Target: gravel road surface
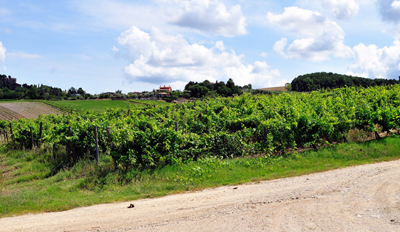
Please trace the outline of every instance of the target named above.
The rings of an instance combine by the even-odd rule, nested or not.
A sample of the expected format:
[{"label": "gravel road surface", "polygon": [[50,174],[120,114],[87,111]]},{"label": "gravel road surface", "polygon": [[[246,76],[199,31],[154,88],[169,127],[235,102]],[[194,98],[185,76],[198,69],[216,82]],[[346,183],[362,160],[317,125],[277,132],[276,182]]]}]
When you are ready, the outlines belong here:
[{"label": "gravel road surface", "polygon": [[[147,199],[129,202],[97,205],[62,212],[27,215],[0,219],[0,231],[192,231],[358,231],[400,231],[400,160],[382,163],[352,167],[297,177],[281,179],[253,184],[234,186],[228,186],[153,199]],[[135,208],[126,208],[132,203]]]}]

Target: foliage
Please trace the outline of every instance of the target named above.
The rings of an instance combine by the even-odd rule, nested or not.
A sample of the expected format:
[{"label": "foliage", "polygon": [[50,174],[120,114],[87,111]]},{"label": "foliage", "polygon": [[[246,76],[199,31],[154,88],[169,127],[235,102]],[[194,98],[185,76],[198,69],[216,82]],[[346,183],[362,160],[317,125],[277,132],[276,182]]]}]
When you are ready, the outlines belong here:
[{"label": "foliage", "polygon": [[222,159],[216,156],[212,156],[201,158],[196,161],[190,160],[152,170],[140,170],[134,169],[124,170],[118,169],[114,171],[112,159],[108,156],[102,154],[98,163],[88,159],[80,160],[73,167],[63,162],[64,158],[60,152],[54,160],[48,146],[38,149],[21,151],[9,150],[0,146],[0,217],[15,216],[20,214],[67,210],[73,208],[105,203],[128,201],[144,198],[155,197],[192,190],[266,180],[295,176],[356,165],[400,159],[400,138],[389,137],[384,139],[360,143],[341,144],[321,149],[290,154],[285,156],[267,156],[249,157],[234,159]]},{"label": "foliage", "polygon": [[367,87],[374,86],[391,85],[398,84],[400,80],[398,81],[393,79],[389,80],[385,79],[371,79],[338,74],[322,72],[318,72],[299,76],[292,81],[290,86],[293,91],[303,92],[307,92],[322,89],[331,89],[347,87],[360,87],[358,86]]},{"label": "foliage", "polygon": [[[12,122],[14,138],[8,145],[12,147],[31,147],[31,139],[28,132],[32,126],[35,142],[39,139],[38,125],[43,121],[43,143],[56,144],[70,147],[74,161],[87,157],[94,157],[95,152],[94,137],[94,128],[98,127],[98,137],[100,152],[109,152],[116,162],[119,168],[126,170],[133,168],[146,169],[213,156],[228,158],[256,154],[270,154],[274,152],[285,153],[289,150],[311,147],[317,147],[334,142],[347,141],[346,135],[350,130],[355,129],[376,133],[380,127],[383,132],[391,133],[391,130],[400,128],[400,85],[369,88],[345,88],[328,91],[305,93],[283,93],[279,95],[252,95],[248,93],[232,98],[216,98],[182,104],[158,105],[145,105],[139,108],[110,109],[103,113],[84,112],[62,116],[49,115],[33,120],[21,120]],[[110,138],[107,133],[108,126],[111,132]]]},{"label": "foliage", "polygon": [[190,97],[195,98],[200,98],[208,96],[209,97],[214,97],[218,95],[223,97],[227,97],[236,95],[240,95],[243,94],[242,89],[247,91],[250,90],[250,92],[252,87],[251,84],[243,87],[236,86],[232,79],[229,79],[227,83],[221,82],[223,81],[219,82],[212,83],[207,80],[204,81],[200,83],[195,82],[191,81],[185,86],[185,92],[190,93]]}]

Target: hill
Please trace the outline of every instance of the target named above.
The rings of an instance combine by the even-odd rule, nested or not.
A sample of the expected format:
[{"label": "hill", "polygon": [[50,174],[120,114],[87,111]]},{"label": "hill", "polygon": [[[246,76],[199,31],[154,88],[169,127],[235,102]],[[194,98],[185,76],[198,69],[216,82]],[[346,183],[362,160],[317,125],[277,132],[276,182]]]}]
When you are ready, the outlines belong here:
[{"label": "hill", "polygon": [[291,86],[293,91],[303,92],[307,92],[321,89],[325,89],[329,88],[332,89],[344,87],[360,86],[365,87],[375,86],[390,85],[398,84],[400,82],[393,79],[372,79],[332,73],[332,72],[328,73],[324,72],[319,72],[317,73],[307,74],[299,76],[291,82]]}]

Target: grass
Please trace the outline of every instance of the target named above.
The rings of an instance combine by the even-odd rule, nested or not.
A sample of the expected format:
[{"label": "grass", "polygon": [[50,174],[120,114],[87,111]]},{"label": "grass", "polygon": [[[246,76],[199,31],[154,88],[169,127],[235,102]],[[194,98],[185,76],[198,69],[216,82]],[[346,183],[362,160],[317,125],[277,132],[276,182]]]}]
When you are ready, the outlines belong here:
[{"label": "grass", "polygon": [[209,158],[168,166],[154,170],[113,170],[111,157],[103,154],[98,164],[88,159],[82,160],[73,166],[65,164],[60,166],[63,158],[61,154],[58,160],[53,160],[48,148],[31,151],[8,151],[2,146],[0,154],[0,217],[43,212],[67,210],[72,208],[96,204],[123,201],[162,196],[187,191],[226,185],[234,185],[254,181],[268,180],[306,174],[351,166],[398,159],[400,158],[400,137],[389,137],[384,139],[365,142],[341,144],[321,149],[292,154],[285,157],[265,157],[241,158],[222,160],[217,157]]},{"label": "grass", "polygon": [[58,106],[61,108],[65,107],[85,111],[92,110],[96,113],[100,113],[105,111],[110,108],[123,108],[138,107],[142,107],[146,105],[165,106],[171,104],[162,101],[150,100],[130,100],[126,101],[118,100],[112,100],[106,99],[108,100],[76,100],[62,101],[52,102],[54,106]]},{"label": "grass", "polygon": [[79,110],[92,110],[97,113],[103,112],[105,111],[109,108],[127,108],[135,106],[135,105],[126,101],[114,100],[110,100],[106,99],[108,100],[78,100],[58,101],[56,102],[57,104]]},{"label": "grass", "polygon": [[166,101],[152,100],[129,100],[129,102],[131,102],[141,104],[153,106],[167,106],[171,104],[172,103],[164,102]]}]

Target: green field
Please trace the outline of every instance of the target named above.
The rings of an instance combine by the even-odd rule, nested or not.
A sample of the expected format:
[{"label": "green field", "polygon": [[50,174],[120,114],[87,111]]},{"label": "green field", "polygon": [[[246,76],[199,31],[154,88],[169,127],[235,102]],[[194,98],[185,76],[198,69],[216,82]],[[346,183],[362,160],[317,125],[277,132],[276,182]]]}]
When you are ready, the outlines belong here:
[{"label": "green field", "polygon": [[137,107],[141,105],[138,103],[131,103],[127,101],[111,100],[76,100],[74,101],[58,101],[55,103],[65,106],[73,108],[79,110],[91,110],[97,113],[106,111],[107,109],[114,108],[122,108]]}]

